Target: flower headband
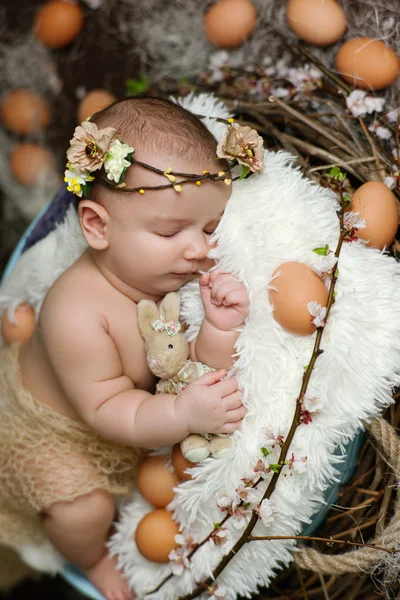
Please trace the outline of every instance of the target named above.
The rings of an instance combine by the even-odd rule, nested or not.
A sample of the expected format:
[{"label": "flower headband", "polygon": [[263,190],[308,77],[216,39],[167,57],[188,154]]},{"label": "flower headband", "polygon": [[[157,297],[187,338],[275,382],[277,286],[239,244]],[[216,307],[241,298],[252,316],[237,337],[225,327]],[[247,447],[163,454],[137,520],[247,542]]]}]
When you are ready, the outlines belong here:
[{"label": "flower headband", "polygon": [[[68,160],[64,180],[67,184],[67,190],[72,192],[79,197],[88,196],[91,184],[95,180],[107,187],[115,190],[127,192],[138,192],[143,195],[146,190],[158,190],[173,187],[176,192],[181,192],[184,184],[193,183],[199,186],[203,180],[207,179],[211,181],[222,181],[227,185],[231,185],[232,181],[223,170],[215,174],[204,170],[201,175],[175,172],[170,166],[164,171],[137,160],[133,156],[135,149],[117,139],[118,131],[110,126],[99,130],[96,124],[89,121],[85,121],[76,128],[67,153]],[[230,161],[230,168],[240,163],[242,167],[242,174],[232,179],[242,179],[256,172],[261,173],[263,169],[263,140],[256,131],[248,126],[241,126],[232,119],[227,119],[228,126],[224,136],[219,142],[217,148],[217,157],[226,159]],[[169,183],[164,185],[127,188],[124,180],[127,169],[132,163],[166,177]],[[95,177],[94,173],[103,169],[107,178]],[[183,178],[177,183],[176,177]]]}]

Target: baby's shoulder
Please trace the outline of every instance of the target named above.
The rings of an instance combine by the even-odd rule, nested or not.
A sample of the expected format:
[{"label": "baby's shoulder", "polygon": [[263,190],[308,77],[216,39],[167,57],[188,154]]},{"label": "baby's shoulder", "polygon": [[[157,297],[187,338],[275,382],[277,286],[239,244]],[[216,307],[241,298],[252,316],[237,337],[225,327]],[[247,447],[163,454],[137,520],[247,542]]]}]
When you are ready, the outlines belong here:
[{"label": "baby's shoulder", "polygon": [[71,321],[88,319],[92,320],[101,315],[101,298],[102,296],[100,292],[101,282],[94,272],[89,269],[83,264],[75,264],[62,273],[49,289],[46,295],[40,312],[39,323],[43,323],[49,320],[68,327]]}]

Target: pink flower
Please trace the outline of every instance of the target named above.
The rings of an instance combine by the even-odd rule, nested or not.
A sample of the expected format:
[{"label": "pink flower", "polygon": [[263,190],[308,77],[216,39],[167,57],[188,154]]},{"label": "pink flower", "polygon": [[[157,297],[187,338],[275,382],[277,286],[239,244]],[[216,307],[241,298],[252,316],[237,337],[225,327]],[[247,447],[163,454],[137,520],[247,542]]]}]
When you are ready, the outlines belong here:
[{"label": "pink flower", "polygon": [[228,126],[225,136],[218,144],[217,151],[217,156],[221,158],[225,158],[230,160],[237,159],[239,163],[248,167],[250,171],[262,173],[263,169],[263,141],[262,137],[258,135],[257,131],[247,126],[240,126],[237,122]]},{"label": "pink flower", "polygon": [[101,169],[105,160],[107,152],[112,141],[117,134],[117,130],[111,127],[98,130],[96,124],[89,121],[84,121],[80,126],[76,127],[73,137],[70,141],[70,146],[67,152],[67,157],[72,169],[80,173],[91,172]]}]

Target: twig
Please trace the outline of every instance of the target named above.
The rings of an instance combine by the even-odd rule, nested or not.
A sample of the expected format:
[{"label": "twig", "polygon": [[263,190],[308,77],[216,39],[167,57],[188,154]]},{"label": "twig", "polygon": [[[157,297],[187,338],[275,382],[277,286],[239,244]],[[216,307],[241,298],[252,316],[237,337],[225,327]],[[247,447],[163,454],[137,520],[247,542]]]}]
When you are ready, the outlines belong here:
[{"label": "twig", "polygon": [[371,544],[359,542],[353,542],[349,540],[341,540],[332,538],[328,538],[311,536],[250,536],[248,541],[256,541],[265,540],[269,541],[274,540],[291,540],[314,541],[324,542],[328,545],[340,544],[344,545],[348,545],[360,547],[366,547],[374,549],[380,551],[389,553],[391,554],[399,552],[397,549],[391,549]]},{"label": "twig", "polygon": [[311,173],[316,171],[330,169],[336,166],[336,165],[347,168],[349,165],[356,164],[366,163],[371,162],[377,159],[374,157],[368,157],[366,158],[352,159],[348,161],[344,161],[338,160],[334,163],[329,164],[315,167],[308,169],[307,173]]},{"label": "twig", "polygon": [[327,129],[321,125],[316,123],[311,119],[305,116],[305,115],[291,107],[286,103],[280,99],[272,95],[268,97],[271,103],[276,103],[288,113],[294,117],[319,133],[324,137],[329,140],[334,144],[342,149],[352,156],[355,157],[354,151],[351,150],[348,145],[343,142],[335,136]]},{"label": "twig", "polygon": [[377,172],[381,175],[379,176],[383,182],[386,176],[385,170],[381,163],[380,163],[376,150],[375,145],[365,124],[364,120],[360,117],[359,118],[359,122],[368,141],[370,145],[373,156],[374,155],[377,168]]}]

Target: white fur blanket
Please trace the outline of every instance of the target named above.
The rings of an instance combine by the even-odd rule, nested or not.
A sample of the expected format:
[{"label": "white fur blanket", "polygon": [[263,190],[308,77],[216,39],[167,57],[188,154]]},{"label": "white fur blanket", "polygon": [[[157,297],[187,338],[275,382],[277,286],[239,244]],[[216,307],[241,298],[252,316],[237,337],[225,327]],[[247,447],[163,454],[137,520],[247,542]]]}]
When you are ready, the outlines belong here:
[{"label": "white fur blanket", "polygon": [[[237,343],[236,375],[243,390],[248,411],[242,430],[234,434],[230,456],[217,460],[209,459],[193,470],[194,479],[178,486],[171,508],[185,533],[200,541],[223,516],[216,502],[218,492],[233,497],[242,479],[261,457],[260,448],[266,444],[266,429],[285,437],[291,424],[305,366],[309,363],[315,336],[293,336],[282,329],[274,320],[267,292],[272,273],[283,262],[294,259],[316,268],[319,259],[312,249],[328,244],[334,250],[339,234],[336,200],[332,193],[303,178],[289,154],[266,151],[264,174],[237,183],[215,236],[218,246],[212,253],[219,260],[221,269],[232,273],[248,286],[252,308]],[[324,490],[335,479],[338,456],[333,453],[391,403],[391,388],[400,384],[400,265],[385,254],[357,243],[344,244],[340,257],[336,299],[322,338],[323,353],[318,359],[311,378],[309,394],[316,398],[317,414],[309,425],[299,425],[289,454],[297,459],[290,476],[281,477],[272,498],[273,516],[268,526],[260,521],[253,532],[257,535],[297,535],[322,503]],[[39,309],[45,292],[57,276],[77,258],[85,247],[72,209],[66,221],[24,255],[0,291],[2,297],[28,300]],[[217,579],[226,588],[226,597],[233,600],[239,595],[250,596],[259,586],[268,585],[277,570],[291,561],[294,541],[249,542]],[[120,521],[110,545],[140,599],[170,572],[170,566],[151,563],[138,552],[134,539],[135,525],[152,507],[137,493],[122,507]],[[152,598],[159,600],[172,600],[193,590],[195,582],[206,578],[220,560],[223,551],[208,542],[194,556],[189,569],[169,580]],[[194,336],[203,317],[197,283],[190,283],[183,292],[183,315],[189,324],[188,335]],[[227,110],[208,95],[183,101],[194,113],[226,117]],[[244,530],[235,528],[231,519],[226,523],[231,547]],[[218,137],[225,126],[210,119],[207,124]],[[276,462],[277,454],[274,450],[270,462]],[[270,477],[260,487],[265,489]],[[282,473],[290,474],[286,466]]]}]

